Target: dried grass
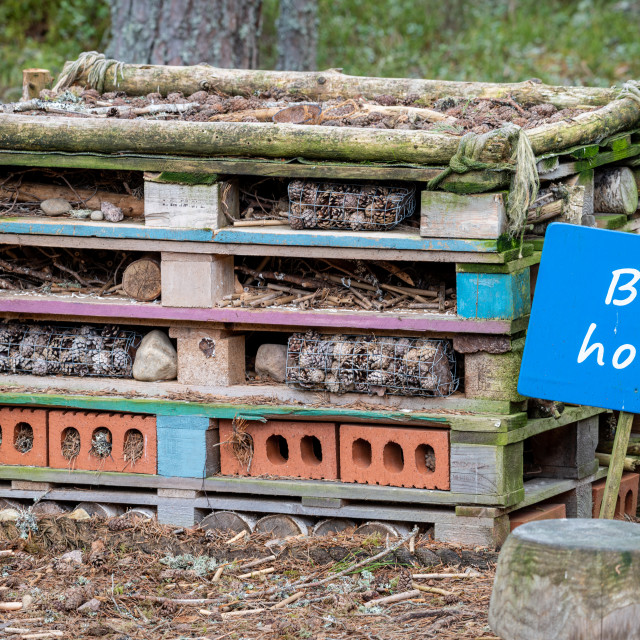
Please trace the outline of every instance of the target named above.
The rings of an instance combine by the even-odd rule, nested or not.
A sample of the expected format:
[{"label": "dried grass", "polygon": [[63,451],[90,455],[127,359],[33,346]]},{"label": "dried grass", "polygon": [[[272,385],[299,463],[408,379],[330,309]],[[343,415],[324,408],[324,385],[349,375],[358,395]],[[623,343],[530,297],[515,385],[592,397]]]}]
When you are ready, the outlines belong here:
[{"label": "dried grass", "polygon": [[62,456],[67,460],[71,462],[79,455],[81,446],[81,441],[79,432],[74,427],[70,427],[65,430],[65,435],[62,442],[61,449]]},{"label": "dried grass", "polygon": [[105,459],[111,455],[112,447],[112,438],[111,433],[107,428],[101,427],[94,432],[91,443],[90,455],[100,459]]},{"label": "dried grass", "polygon": [[227,443],[231,450],[234,456],[246,470],[248,472],[250,469],[254,451],[254,445],[252,436],[245,431],[250,424],[244,419],[235,415],[232,421],[232,435]]},{"label": "dried grass", "polygon": [[14,446],[17,451],[24,454],[28,453],[33,447],[34,437],[33,428],[29,425],[25,423],[19,423],[17,426],[17,430],[14,441]]},{"label": "dried grass", "polygon": [[142,458],[144,451],[144,438],[141,432],[137,430],[129,430],[126,435],[123,449],[124,457],[124,461],[134,466],[136,462]]}]

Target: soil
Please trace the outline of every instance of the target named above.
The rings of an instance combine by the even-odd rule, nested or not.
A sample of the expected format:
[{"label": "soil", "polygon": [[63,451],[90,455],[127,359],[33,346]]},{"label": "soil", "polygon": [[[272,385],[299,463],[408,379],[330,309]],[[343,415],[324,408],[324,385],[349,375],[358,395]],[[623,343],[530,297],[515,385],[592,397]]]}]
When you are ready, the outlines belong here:
[{"label": "soil", "polygon": [[[542,124],[571,118],[585,110],[569,109],[559,110],[551,104],[522,105],[510,99],[465,99],[451,98],[441,99],[432,104],[427,104],[416,94],[410,94],[402,101],[387,95],[377,96],[375,100],[349,100],[335,99],[321,104],[320,122],[323,126],[360,127],[387,129],[431,130],[461,135],[467,132],[484,133],[513,122],[527,130]],[[59,96],[47,89],[41,94],[44,98],[74,107],[121,107],[143,108],[150,105],[169,104],[193,104],[192,108],[182,113],[155,113],[137,116],[130,112],[120,112],[115,108],[101,117],[172,119],[205,122],[227,114],[239,113],[238,121],[257,122],[257,118],[249,113],[245,116],[240,115],[242,111],[279,107],[283,109],[296,104],[276,90],[253,97],[232,96],[200,90],[189,97],[177,92],[164,97],[157,93],[133,97],[121,92],[112,92],[101,94],[94,90],[74,91],[67,91]],[[355,107],[359,105],[387,107],[403,106],[421,108],[429,108],[457,119],[456,123],[431,122],[419,116],[402,114],[390,115],[374,109],[365,113]],[[70,117],[96,117],[74,113],[34,111],[19,112],[31,115],[66,115]]]},{"label": "soil", "polygon": [[[78,521],[65,517],[39,519],[38,529],[23,540],[13,523],[0,524],[0,548],[14,552],[0,557],[0,601],[29,603],[29,608],[4,614],[0,627],[29,629],[21,633],[62,632],[66,638],[146,639],[213,639],[290,640],[301,638],[329,640],[343,638],[399,640],[409,637],[456,639],[495,639],[486,622],[497,552],[485,549],[470,549],[431,541],[427,534],[418,537],[413,555],[405,546],[342,577],[333,575],[383,550],[381,536],[354,536],[352,530],[325,537],[271,541],[264,535],[252,534],[250,538],[228,544],[232,536],[195,529],[177,529],[127,517]],[[397,593],[401,575],[406,586],[410,573],[459,573],[470,572],[470,577],[417,580],[420,585],[444,590],[446,594],[425,592],[412,600],[364,608],[367,601]],[[274,611],[272,607],[297,591],[305,592],[299,601]],[[276,571],[262,577],[238,578],[244,572],[271,567]],[[243,571],[242,564],[274,554],[277,558]],[[294,583],[319,581],[331,577],[325,584],[304,588]],[[219,581],[213,581],[218,566],[227,563]],[[249,609],[264,609],[259,614],[240,614]],[[72,560],[64,553],[79,549]],[[199,599],[206,602],[178,602]]]}]

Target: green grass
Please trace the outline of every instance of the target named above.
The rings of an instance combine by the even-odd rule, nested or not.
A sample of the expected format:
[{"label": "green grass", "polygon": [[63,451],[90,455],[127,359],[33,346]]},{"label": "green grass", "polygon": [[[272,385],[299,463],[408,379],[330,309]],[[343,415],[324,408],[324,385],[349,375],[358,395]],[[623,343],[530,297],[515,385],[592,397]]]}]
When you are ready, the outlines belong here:
[{"label": "green grass", "polygon": [[[633,0],[448,0],[319,0],[319,35],[318,68],[342,67],[349,74],[436,78],[456,80],[510,82],[536,77],[551,84],[586,84],[604,86],[640,76],[640,6]],[[0,9],[0,101],[19,98],[22,67],[45,67],[57,75],[65,60],[75,58],[82,50],[104,50],[109,26],[108,0],[2,0]],[[261,68],[273,68],[276,58],[275,22],[279,0],[264,0],[260,60]]]}]

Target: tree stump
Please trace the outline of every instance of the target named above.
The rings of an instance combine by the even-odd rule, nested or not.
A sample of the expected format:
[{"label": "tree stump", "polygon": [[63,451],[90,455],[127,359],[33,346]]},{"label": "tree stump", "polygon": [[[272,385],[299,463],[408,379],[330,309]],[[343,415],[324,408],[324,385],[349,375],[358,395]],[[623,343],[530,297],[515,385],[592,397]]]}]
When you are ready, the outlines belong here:
[{"label": "tree stump", "polygon": [[320,521],[315,524],[312,531],[314,536],[321,536],[338,533],[347,530],[345,529],[355,528],[355,523],[351,520],[340,518],[328,518]]},{"label": "tree stump", "polygon": [[157,260],[145,257],[133,262],[125,269],[122,279],[122,287],[125,293],[131,297],[139,301],[152,301],[159,297],[161,293],[161,268]]},{"label": "tree stump", "polygon": [[640,640],[640,527],[635,523],[607,520],[570,519],[533,522],[520,526],[509,536],[500,554],[489,612],[489,622],[493,631],[504,640]]},{"label": "tree stump", "polygon": [[617,167],[619,168],[606,169],[596,172],[594,188],[594,212],[599,213],[607,213],[630,214],[634,213],[638,206],[638,190],[633,171],[626,167]]}]

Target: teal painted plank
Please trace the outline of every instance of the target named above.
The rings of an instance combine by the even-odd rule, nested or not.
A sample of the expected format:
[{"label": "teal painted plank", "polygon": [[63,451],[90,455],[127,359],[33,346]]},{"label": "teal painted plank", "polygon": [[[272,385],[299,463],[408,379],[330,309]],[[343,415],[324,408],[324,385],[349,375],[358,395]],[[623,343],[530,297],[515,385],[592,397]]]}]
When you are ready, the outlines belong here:
[{"label": "teal painted plank", "polygon": [[207,457],[207,431],[210,427],[210,419],[206,417],[192,416],[170,416],[158,415],[156,420],[157,432],[157,443],[158,475],[170,477],[206,477],[209,473]]},{"label": "teal painted plank", "polygon": [[530,283],[530,272],[528,267],[519,271],[505,274],[495,273],[456,273],[457,291],[457,308],[458,316],[466,318],[485,319],[515,319],[529,314],[531,306]]},{"label": "teal painted plank", "polygon": [[47,235],[125,239],[159,240],[180,241],[208,242],[213,239],[214,232],[210,229],[158,228],[123,223],[115,224],[97,224],[80,221],[41,222],[27,219],[14,219],[0,219],[0,233],[5,233],[35,235]]},{"label": "teal painted plank", "polygon": [[334,232],[328,231],[280,229],[276,230],[266,227],[260,230],[229,228],[223,228],[216,233],[214,241],[218,243],[275,245],[280,246],[339,247],[344,248],[379,249],[473,252],[498,252],[496,240],[453,239],[443,238],[423,238],[417,235],[394,232]]}]

